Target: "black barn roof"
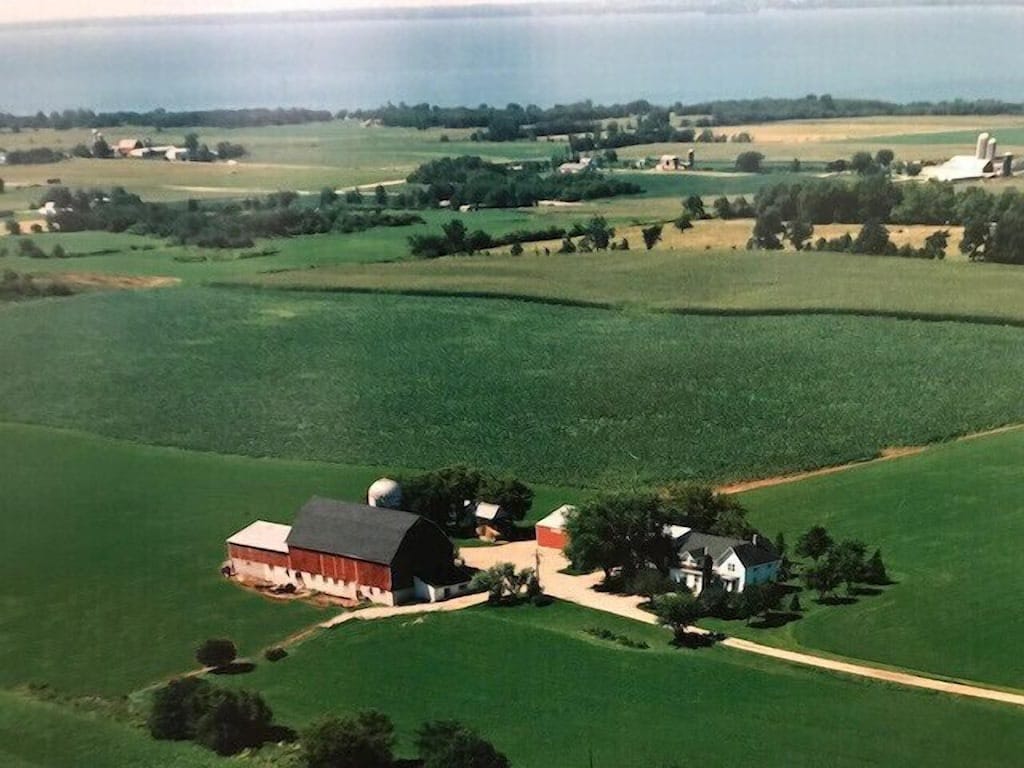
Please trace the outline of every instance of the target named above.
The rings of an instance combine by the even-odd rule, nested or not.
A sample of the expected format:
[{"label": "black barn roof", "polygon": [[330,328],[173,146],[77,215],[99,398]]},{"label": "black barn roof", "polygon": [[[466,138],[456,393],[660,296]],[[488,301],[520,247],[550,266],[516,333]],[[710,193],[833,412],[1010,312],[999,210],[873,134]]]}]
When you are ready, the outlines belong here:
[{"label": "black barn roof", "polygon": [[287,540],[288,547],[296,547],[383,564],[391,564],[410,530],[419,524],[434,525],[424,518],[408,512],[380,507],[373,507],[318,497],[313,497],[299,510]]}]

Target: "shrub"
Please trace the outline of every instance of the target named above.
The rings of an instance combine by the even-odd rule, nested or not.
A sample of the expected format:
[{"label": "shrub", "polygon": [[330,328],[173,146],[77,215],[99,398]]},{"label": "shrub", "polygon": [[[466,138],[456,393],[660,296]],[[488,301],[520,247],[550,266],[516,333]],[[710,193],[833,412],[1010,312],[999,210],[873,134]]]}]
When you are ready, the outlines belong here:
[{"label": "shrub", "polygon": [[302,736],[302,761],[307,768],[391,768],[393,763],[394,725],[386,715],[372,709],[347,718],[332,716],[320,720],[305,731]]},{"label": "shrub", "polygon": [[417,733],[416,746],[424,768],[509,768],[510,763],[508,759],[474,731],[455,721],[435,721],[425,723]]},{"label": "shrub", "polygon": [[265,650],[264,657],[268,662],[275,662],[285,658],[288,654],[284,648],[280,647],[273,647]]},{"label": "shrub", "polygon": [[195,734],[195,723],[198,716],[199,699],[211,689],[209,683],[197,677],[189,677],[172,681],[155,692],[147,720],[147,727],[152,737],[161,740],[184,740],[193,738]]},{"label": "shrub", "polygon": [[222,668],[231,664],[237,658],[237,650],[235,645],[230,639],[216,638],[206,640],[196,650],[195,657],[200,664],[207,667]]},{"label": "shrub", "polygon": [[8,234],[16,236],[21,234],[21,228],[19,222],[13,219],[9,219],[5,221],[5,228]]},{"label": "shrub", "polygon": [[657,224],[642,229],[641,231],[645,246],[647,250],[651,250],[657,242],[661,240],[663,228],[662,224]]},{"label": "shrub", "polygon": [[762,163],[764,156],[762,153],[754,151],[746,151],[737,156],[735,163],[735,167],[737,171],[749,173],[760,173],[762,170]]},{"label": "shrub", "polygon": [[546,594],[541,593],[535,595],[530,598],[531,604],[535,607],[546,607],[550,605],[554,602],[553,598]]}]

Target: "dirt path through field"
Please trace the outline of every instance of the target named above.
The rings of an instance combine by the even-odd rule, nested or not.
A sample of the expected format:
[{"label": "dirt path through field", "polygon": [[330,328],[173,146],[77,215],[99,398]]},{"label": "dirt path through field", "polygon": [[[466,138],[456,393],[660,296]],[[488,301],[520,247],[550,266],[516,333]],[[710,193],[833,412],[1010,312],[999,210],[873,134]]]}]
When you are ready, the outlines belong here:
[{"label": "dirt path through field", "polygon": [[[737,493],[794,482],[820,476],[828,475],[878,463],[920,454],[942,443],[934,443],[929,445],[884,448],[877,458],[827,467],[819,469],[729,484],[716,488],[721,493]],[[958,442],[971,440],[1017,430],[1024,428],[1024,424],[1014,424],[980,432],[972,433],[955,438],[949,442]]]}]

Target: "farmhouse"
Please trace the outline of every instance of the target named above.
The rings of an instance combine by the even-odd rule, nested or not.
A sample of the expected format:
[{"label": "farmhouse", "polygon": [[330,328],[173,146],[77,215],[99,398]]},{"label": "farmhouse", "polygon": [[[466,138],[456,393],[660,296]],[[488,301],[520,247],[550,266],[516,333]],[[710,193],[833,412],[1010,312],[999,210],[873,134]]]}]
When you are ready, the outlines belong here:
[{"label": "farmhouse", "polygon": [[693,149],[689,149],[686,161],[675,155],[662,155],[659,160],[656,166],[656,170],[664,172],[670,172],[682,170],[692,169],[694,165],[695,153]]},{"label": "farmhouse", "polygon": [[365,599],[390,605],[419,601],[434,602],[467,592],[471,575],[468,570],[456,564],[453,544],[439,527],[425,518],[404,511],[313,497],[300,509],[292,526],[258,520],[226,539],[231,573],[245,579],[281,586],[289,585],[347,599]]},{"label": "farmhouse", "polygon": [[592,168],[592,158],[584,157],[577,162],[567,162],[560,165],[557,170],[559,174],[568,175],[576,174],[584,172]]},{"label": "farmhouse", "polygon": [[568,541],[565,529],[566,518],[575,512],[575,507],[570,505],[562,505],[538,522],[535,527],[537,547],[564,549]]},{"label": "farmhouse", "polygon": [[773,579],[778,572],[782,559],[772,546],[754,535],[751,541],[702,533],[683,526],[670,526],[668,531],[678,556],[678,565],[671,569],[669,575],[677,583],[684,584],[697,595],[714,579],[720,580],[727,592],[742,592],[747,585],[764,583]]}]

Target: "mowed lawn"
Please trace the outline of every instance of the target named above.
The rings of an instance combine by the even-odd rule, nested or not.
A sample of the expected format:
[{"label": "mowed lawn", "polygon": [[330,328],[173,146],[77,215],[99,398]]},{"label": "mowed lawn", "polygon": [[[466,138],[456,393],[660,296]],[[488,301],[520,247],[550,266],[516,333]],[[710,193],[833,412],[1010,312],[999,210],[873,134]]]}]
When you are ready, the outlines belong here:
[{"label": "mowed lawn", "polygon": [[75,768],[82,766],[97,768],[216,768],[225,764],[224,760],[211,752],[191,744],[153,741],[143,730],[109,719],[101,714],[73,709],[60,705],[38,701],[14,692],[0,691],[0,763],[6,768]]},{"label": "mowed lawn", "polygon": [[[700,242],[703,230],[672,237],[680,250],[659,247],[649,252],[535,255],[531,245],[521,257],[505,255],[448,258],[392,264],[345,264],[309,271],[262,275],[243,280],[265,286],[327,290],[351,289],[402,292],[475,293],[649,308],[670,311],[825,312],[903,314],[1024,321],[1024,269],[1014,265],[927,261],[827,253],[763,252],[712,250],[687,251],[687,242]],[[725,229],[750,226],[749,222],[725,222]]]},{"label": "mowed lawn", "polygon": [[0,383],[0,419],[70,427],[137,441],[227,453],[422,468],[464,461],[556,486],[595,486],[684,477],[726,482],[870,457],[886,446],[922,443],[1024,419],[1019,383],[1024,377],[1019,328],[842,317],[690,317],[552,306],[492,300],[175,288],[18,303],[0,308],[0,357],[7,367]]},{"label": "mowed lawn", "polygon": [[[1021,486],[1021,468],[1024,464],[1024,429],[1004,433],[930,448],[922,454],[743,494],[754,524],[770,535],[782,530],[791,544],[809,525],[823,524],[839,538],[855,538],[881,548],[894,584],[877,596],[861,597],[856,604],[823,608],[781,630],[745,632],[756,640],[808,647],[926,672],[1024,689],[1024,669],[1020,662],[1020,639],[1024,632],[1024,617],[1018,597],[1023,586],[1019,543],[1024,540],[1024,493]],[[802,599],[810,606],[813,596],[805,594]]]},{"label": "mowed lawn", "polygon": [[[558,602],[545,608],[471,609],[457,613],[346,624],[302,643],[281,663],[260,666],[253,674],[232,679],[232,684],[260,689],[283,722],[300,727],[324,714],[376,707],[396,719],[402,752],[410,754],[414,731],[424,720],[456,718],[475,726],[509,756],[515,768],[586,765],[643,768],[685,764],[698,754],[702,765],[823,766],[916,766],[963,761],[983,767],[1013,764],[1024,732],[1024,713],[1015,709],[827,675],[724,650],[697,652],[672,650],[666,631]],[[631,650],[584,635],[584,627],[602,627],[651,644],[649,650]]]},{"label": "mowed lawn", "polygon": [[[380,468],[248,459],[142,446],[56,429],[0,424],[0,466],[4,467],[0,517],[4,524],[6,554],[0,567],[0,581],[9,586],[0,602],[0,687],[42,682],[67,693],[119,695],[196,666],[191,653],[202,640],[216,635],[235,638],[242,654],[253,654],[294,632],[333,614],[304,604],[273,602],[228,584],[218,572],[225,555],[224,539],[256,518],[289,523],[302,503],[315,494],[356,501],[363,499],[369,483],[387,471]],[[544,515],[559,504],[577,500],[571,491],[537,487],[534,517]]]}]

